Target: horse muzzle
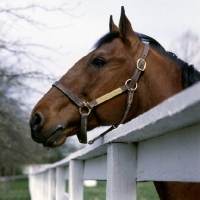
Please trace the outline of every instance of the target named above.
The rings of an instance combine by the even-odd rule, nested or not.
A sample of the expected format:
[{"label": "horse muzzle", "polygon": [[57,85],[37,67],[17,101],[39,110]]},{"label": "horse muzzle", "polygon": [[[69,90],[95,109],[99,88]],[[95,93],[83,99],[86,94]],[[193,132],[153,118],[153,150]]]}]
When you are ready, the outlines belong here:
[{"label": "horse muzzle", "polygon": [[52,148],[53,147],[60,146],[65,140],[62,135],[64,129],[62,125],[58,125],[51,130],[47,131],[48,132],[43,133],[42,129],[43,129],[45,119],[44,115],[40,112],[36,112],[31,118],[30,120],[31,136],[34,141],[38,143],[42,143],[44,147],[48,147]]}]

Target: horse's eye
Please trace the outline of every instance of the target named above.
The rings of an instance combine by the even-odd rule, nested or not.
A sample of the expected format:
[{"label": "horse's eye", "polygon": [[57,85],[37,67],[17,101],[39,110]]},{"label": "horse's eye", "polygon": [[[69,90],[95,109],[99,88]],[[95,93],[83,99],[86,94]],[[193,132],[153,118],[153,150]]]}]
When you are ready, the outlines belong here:
[{"label": "horse's eye", "polygon": [[91,64],[96,67],[99,68],[103,67],[103,65],[104,67],[106,63],[104,59],[102,58],[95,58],[92,62]]}]

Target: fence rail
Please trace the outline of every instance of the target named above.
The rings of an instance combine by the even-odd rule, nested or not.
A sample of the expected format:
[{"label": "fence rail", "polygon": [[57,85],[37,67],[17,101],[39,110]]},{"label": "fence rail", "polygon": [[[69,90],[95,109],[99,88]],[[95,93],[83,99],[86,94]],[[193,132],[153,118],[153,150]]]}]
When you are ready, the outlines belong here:
[{"label": "fence rail", "polygon": [[14,180],[25,179],[29,177],[26,175],[17,175],[15,176],[0,176],[0,182],[2,182]]},{"label": "fence rail", "polygon": [[[42,170],[36,171],[29,174],[29,187],[32,200],[68,200],[83,200],[83,180],[107,180],[106,193],[106,200],[119,200],[123,199],[130,200],[136,200],[136,183],[139,181],[171,181],[194,182],[200,182],[200,163],[199,159],[200,137],[200,82],[191,87],[165,101],[137,118],[113,131],[96,142],[92,145],[88,145],[83,149],[74,153],[68,157],[60,161],[50,165]],[[65,181],[69,179],[69,194],[65,192]]]}]

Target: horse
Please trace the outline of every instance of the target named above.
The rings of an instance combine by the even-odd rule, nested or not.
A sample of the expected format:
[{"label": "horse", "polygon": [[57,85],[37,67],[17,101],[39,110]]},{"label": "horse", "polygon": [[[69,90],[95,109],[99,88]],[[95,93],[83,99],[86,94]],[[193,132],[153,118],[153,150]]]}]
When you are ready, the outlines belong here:
[{"label": "horse", "polygon": [[[200,73],[191,65],[178,58],[175,54],[167,51],[154,39],[143,34],[135,32],[132,28],[131,24],[125,13],[124,9],[122,6],[120,19],[118,28],[115,24],[111,15],[109,25],[109,32],[97,41],[92,51],[82,58],[65,74],[61,77],[59,81],[55,82],[48,92],[42,97],[33,109],[30,118],[31,138],[36,142],[41,143],[46,147],[52,148],[57,147],[63,144],[67,137],[77,134],[79,141],[83,143],[87,143],[87,130],[91,130],[99,126],[105,126],[112,125],[110,129],[103,134],[105,134],[119,125],[125,123],[147,111],[173,95],[196,83],[200,78]],[[191,200],[200,198],[200,183],[164,182],[154,182],[156,189],[161,200]]]}]

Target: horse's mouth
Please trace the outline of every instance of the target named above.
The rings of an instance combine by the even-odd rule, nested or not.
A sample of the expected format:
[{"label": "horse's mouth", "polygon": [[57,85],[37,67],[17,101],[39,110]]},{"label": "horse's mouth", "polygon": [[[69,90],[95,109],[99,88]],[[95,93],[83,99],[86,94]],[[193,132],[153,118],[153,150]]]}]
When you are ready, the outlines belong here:
[{"label": "horse's mouth", "polygon": [[43,146],[49,148],[53,148],[61,145],[65,142],[66,138],[66,137],[63,136],[63,127],[59,127],[59,129],[58,127],[44,143],[43,141]]}]

